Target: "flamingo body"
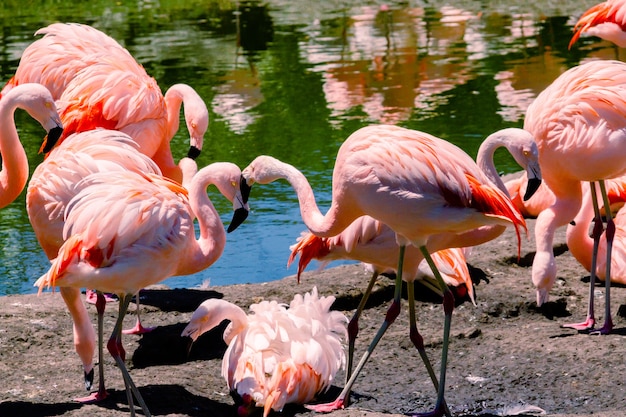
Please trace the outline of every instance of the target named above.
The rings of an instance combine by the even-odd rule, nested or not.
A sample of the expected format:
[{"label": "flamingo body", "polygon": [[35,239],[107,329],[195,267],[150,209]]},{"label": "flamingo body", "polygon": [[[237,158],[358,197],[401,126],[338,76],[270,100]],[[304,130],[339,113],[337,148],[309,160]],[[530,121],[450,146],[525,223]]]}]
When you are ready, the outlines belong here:
[{"label": "flamingo body", "polygon": [[193,314],[189,324],[181,334],[196,340],[199,336],[227,319],[230,323],[224,334],[224,339],[228,346],[222,362],[222,374],[229,388],[244,400],[244,404],[263,408],[263,415],[267,416],[271,410],[281,411],[286,404],[304,404],[314,399],[316,395],[328,389],[337,371],[345,365],[345,355],[341,342],[346,336],[346,318],[341,312],[329,310],[335,300],[334,296],[320,297],[315,286],[312,291],[303,295],[297,294],[288,307],[275,301],[264,301],[250,306],[251,314],[247,314],[239,307],[222,299],[210,299],[203,302]]},{"label": "flamingo body", "polygon": [[165,175],[178,181],[182,181],[180,169],[174,162],[169,145],[170,140],[178,130],[180,106],[184,103],[184,112],[190,136],[190,154],[195,156],[202,148],[204,135],[208,127],[208,109],[198,94],[190,87],[184,84],[175,84],[163,95],[157,83],[131,55],[126,49],[109,36],[87,25],[55,23],[37,31],[35,35],[44,35],[25,49],[15,74],[2,90],[2,96],[15,86],[27,82],[38,82],[49,88],[58,104],[61,118],[68,127],[61,140],[73,133],[91,130],[98,127],[123,131],[132,137],[139,145],[140,151],[155,160]]},{"label": "flamingo body", "polygon": [[[557,268],[552,246],[555,229],[573,220],[580,208],[583,194],[581,182],[589,182],[593,188],[596,181],[600,186],[605,208],[609,205],[604,189],[606,180],[623,175],[626,171],[626,161],[621,157],[626,149],[626,64],[618,61],[591,61],[572,68],[562,74],[538,96],[528,109],[524,127],[535,135],[539,151],[539,158],[545,183],[554,194],[555,202],[538,215],[535,228],[537,247],[532,269],[532,278],[537,291],[537,302],[540,306],[548,300],[550,290],[556,279]],[[605,325],[598,332],[607,334],[612,327],[610,307],[606,305]],[[607,261],[605,265],[610,268],[610,258],[613,233],[607,235]],[[592,197],[597,223],[601,224],[599,207]],[[614,224],[607,209],[607,229],[614,230]],[[592,268],[592,283],[595,278],[595,268]],[[606,276],[611,276],[607,269]],[[596,239],[601,237],[597,232]]]},{"label": "flamingo body", "polygon": [[[225,242],[225,230],[214,207],[206,194],[208,184],[216,184],[221,192],[234,203],[235,208],[246,210],[237,187],[240,171],[234,164],[214,163],[197,172],[189,186],[191,198],[181,185],[160,175],[135,172],[125,170],[93,173],[82,180],[77,187],[79,191],[67,204],[63,232],[64,242],[50,268],[35,284],[41,290],[47,286],[59,286],[63,288],[77,288],[86,287],[119,294],[120,312],[108,348],[121,370],[126,384],[129,404],[133,410],[132,394],[137,398],[145,414],[149,412],[124,365],[124,353],[121,342],[121,325],[132,296],[140,289],[174,275],[185,275],[197,272],[211,265],[221,256]],[[196,239],[193,219],[198,217],[200,228],[200,238]]]}]

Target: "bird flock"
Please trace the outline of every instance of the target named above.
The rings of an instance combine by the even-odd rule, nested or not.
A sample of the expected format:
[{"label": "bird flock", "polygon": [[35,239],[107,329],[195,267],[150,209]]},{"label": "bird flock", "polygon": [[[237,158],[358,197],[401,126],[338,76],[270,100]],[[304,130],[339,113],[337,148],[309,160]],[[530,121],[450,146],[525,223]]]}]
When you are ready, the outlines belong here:
[{"label": "bird flock", "polygon": [[[88,25],[57,22],[35,32],[39,37],[24,50],[17,71],[0,92],[0,208],[9,205],[27,187],[26,209],[35,234],[51,265],[33,284],[40,289],[58,288],[72,318],[75,349],[82,363],[87,394],[76,401],[95,403],[107,398],[103,368],[105,292],[118,295],[118,318],[105,346],[122,373],[131,416],[138,406],[146,417],[151,414],[125,364],[121,325],[131,300],[143,288],[173,276],[193,274],[211,266],[223,253],[227,235],[246,220],[252,185],[287,180],[298,197],[301,216],[307,228],[292,247],[288,263],[298,260],[298,279],[311,260],[353,259],[368,265],[373,274],[351,320],[332,307],[336,297],[318,293],[317,287],[286,304],[268,299],[243,308],[223,299],[207,299],[197,308],[181,335],[194,341],[226,320],[222,375],[243,416],[260,407],[264,416],[291,403],[302,404],[314,411],[328,412],[348,406],[351,390],[380,340],[401,312],[402,282],[408,283],[409,336],[425,366],[437,394],[434,410],[419,415],[452,416],[445,399],[449,337],[456,297],[464,293],[475,303],[472,283],[466,261],[472,247],[491,240],[513,226],[519,243],[527,228],[525,218],[535,217],[536,253],[531,270],[538,306],[547,302],[558,271],[553,251],[554,230],[567,225],[567,244],[574,257],[591,273],[588,315],[583,322],[566,326],[592,333],[611,333],[610,282],[626,283],[625,249],[626,215],[621,209],[626,198],[626,64],[616,60],[589,61],[565,71],[533,101],[526,114],[523,129],[509,128],[488,135],[474,160],[457,146],[427,133],[391,125],[370,125],[353,132],[339,147],[332,176],[332,201],[326,213],[321,213],[307,179],[296,167],[268,155],[260,155],[243,169],[230,162],[215,162],[200,168],[197,164],[210,118],[205,102],[191,86],[177,83],[164,93],[129,52],[109,36]],[[416,324],[414,284],[417,280],[441,297],[445,317],[439,372],[433,368]],[[586,11],[575,26],[570,46],[584,33],[605,38],[624,48],[626,44],[626,7],[623,0],[609,0]],[[358,321],[379,274],[395,274],[395,293],[381,324],[356,366],[354,355]],[[17,108],[23,109],[47,131],[40,150],[47,156],[29,179],[28,161],[13,116]],[[524,170],[523,177],[504,183],[497,173],[492,157],[497,148],[505,147]],[[168,144],[178,130],[181,105],[189,135],[189,153],[176,164]],[[233,204],[233,219],[226,229],[206,191],[212,184]],[[596,277],[606,282],[604,324],[596,328],[593,291]],[[337,382],[334,376],[345,368],[346,381],[335,401],[316,404],[316,397]],[[81,290],[95,290],[98,325],[94,330]],[[92,393],[96,348],[98,357],[98,389]],[[135,331],[150,331],[139,324]]]}]

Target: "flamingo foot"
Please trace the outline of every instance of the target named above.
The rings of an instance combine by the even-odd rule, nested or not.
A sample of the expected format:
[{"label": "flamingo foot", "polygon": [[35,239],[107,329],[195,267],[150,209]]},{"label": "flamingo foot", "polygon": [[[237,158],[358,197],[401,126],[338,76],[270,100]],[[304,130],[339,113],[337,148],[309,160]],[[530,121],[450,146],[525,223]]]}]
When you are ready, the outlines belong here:
[{"label": "flamingo foot", "polygon": [[313,411],[321,413],[328,413],[337,410],[345,408],[345,400],[341,398],[337,398],[335,401],[328,403],[321,404],[305,405],[306,408]]},{"label": "flamingo foot", "polygon": [[[86,293],[86,302],[90,304],[96,304],[97,299],[97,295],[96,291],[92,290],[87,290]],[[115,297],[110,294],[104,294],[104,298],[107,303],[117,301]]]},{"label": "flamingo foot", "polygon": [[594,335],[606,335],[610,333],[612,331],[613,327],[613,323],[611,318],[609,317],[601,328],[590,331],[589,334]]},{"label": "flamingo foot", "polygon": [[139,335],[143,334],[148,333],[154,330],[157,327],[145,327],[140,323],[142,322],[137,321],[134,327],[129,329],[126,329],[121,332],[124,334],[130,334]]},{"label": "flamingo foot", "polygon": [[74,401],[85,404],[91,404],[96,403],[102,401],[108,397],[108,392],[106,390],[94,392],[89,395],[84,397],[75,398]]},{"label": "flamingo foot", "polygon": [[567,328],[571,328],[580,331],[587,331],[593,329],[595,324],[595,319],[588,316],[584,322],[579,323],[575,323],[565,324],[560,327]]}]

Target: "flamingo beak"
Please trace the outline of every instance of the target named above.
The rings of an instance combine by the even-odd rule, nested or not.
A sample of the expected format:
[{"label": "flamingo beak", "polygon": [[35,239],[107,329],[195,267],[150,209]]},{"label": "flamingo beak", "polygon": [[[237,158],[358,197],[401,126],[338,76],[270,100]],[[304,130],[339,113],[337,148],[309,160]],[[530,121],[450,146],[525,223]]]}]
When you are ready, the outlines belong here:
[{"label": "flamingo beak", "polygon": [[63,128],[60,126],[56,126],[49,130],[44,140],[40,149],[40,152],[43,152],[45,154],[49,153],[54,147],[61,136],[63,132]]},{"label": "flamingo beak", "polygon": [[197,160],[196,159],[201,153],[201,149],[197,148],[197,147],[192,145],[189,149],[187,155],[187,157],[193,160]]},{"label": "flamingo beak", "polygon": [[538,178],[529,178],[525,194],[523,198],[524,202],[531,198],[538,189],[540,186],[542,181]]},{"label": "flamingo beak", "polygon": [[235,210],[230,224],[227,229],[228,234],[229,233],[233,231],[246,220],[247,216],[248,218],[249,210],[245,207],[240,207]]},{"label": "flamingo beak", "polygon": [[248,202],[249,197],[251,190],[251,186],[248,185],[246,178],[242,175],[240,181],[240,190],[243,200],[244,204]]},{"label": "flamingo beak", "polygon": [[85,387],[87,391],[90,391],[92,387],[94,378],[94,369],[92,368],[90,372],[86,372],[84,373],[84,377]]}]

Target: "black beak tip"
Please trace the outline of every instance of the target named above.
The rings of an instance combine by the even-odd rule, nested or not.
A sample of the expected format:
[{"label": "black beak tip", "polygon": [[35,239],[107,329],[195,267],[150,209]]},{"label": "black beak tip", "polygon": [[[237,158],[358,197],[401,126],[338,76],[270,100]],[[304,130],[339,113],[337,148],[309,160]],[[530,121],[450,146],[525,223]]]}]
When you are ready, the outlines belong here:
[{"label": "black beak tip", "polygon": [[242,174],[240,181],[240,190],[243,200],[244,204],[248,202],[249,197],[251,190],[251,186],[248,185],[246,180]]},{"label": "black beak tip", "polygon": [[524,202],[531,198],[541,185],[541,180],[537,178],[530,178],[527,185],[526,192],[523,198]]},{"label": "black beak tip", "polygon": [[201,150],[198,148],[194,146],[190,146],[189,151],[188,149],[187,157],[193,160],[194,160],[201,154]]},{"label": "black beak tip", "polygon": [[84,377],[85,387],[87,391],[90,391],[93,385],[94,375],[94,369],[91,369],[91,371],[87,373],[88,372],[85,372]]},{"label": "black beak tip", "polygon": [[234,211],[233,217],[230,224],[227,229],[228,234],[229,233],[233,231],[247,219],[249,213],[247,209],[243,208],[239,208]]},{"label": "black beak tip", "polygon": [[47,138],[45,144],[43,148],[43,153],[46,154],[50,152],[54,147],[60,138],[63,132],[63,127],[57,126],[48,131]]}]

